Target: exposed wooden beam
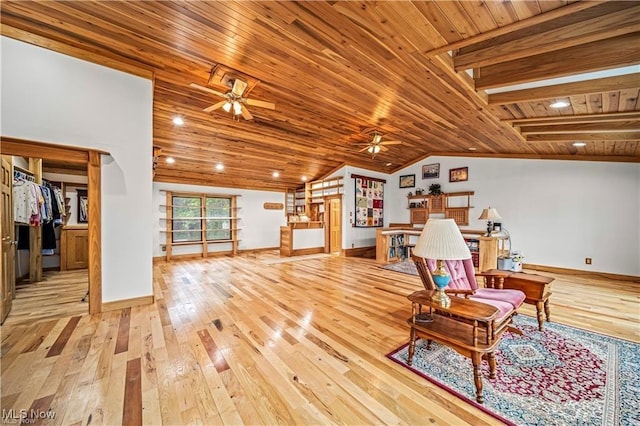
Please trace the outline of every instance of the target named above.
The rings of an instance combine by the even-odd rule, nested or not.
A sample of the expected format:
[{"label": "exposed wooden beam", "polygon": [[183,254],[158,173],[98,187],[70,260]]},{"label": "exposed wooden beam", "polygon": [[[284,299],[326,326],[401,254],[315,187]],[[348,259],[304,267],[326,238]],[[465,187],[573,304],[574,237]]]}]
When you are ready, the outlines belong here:
[{"label": "exposed wooden beam", "polygon": [[601,16],[585,21],[516,39],[505,43],[499,43],[455,56],[455,70],[459,71],[506,62],[598,41],[640,31],[640,7],[628,8],[605,16]]},{"label": "exposed wooden beam", "polygon": [[488,103],[491,105],[502,105],[506,104],[550,99],[561,97],[593,93],[597,93],[613,91],[636,88],[640,87],[640,73],[630,74],[589,80],[520,90],[491,94],[488,95]]},{"label": "exposed wooden beam", "polygon": [[638,43],[638,32],[622,36],[570,48],[529,57],[476,69],[476,89],[480,90],[497,87],[501,87],[533,81],[599,70],[632,65],[640,62],[640,43]]},{"label": "exposed wooden beam", "polygon": [[[592,161],[621,162],[640,162],[640,156],[625,156],[605,155],[553,154],[511,154],[487,153],[467,152],[463,153],[449,152],[433,152],[419,160],[424,161],[432,156],[462,157],[485,158],[525,159],[563,160]],[[548,141],[551,142],[557,142],[568,143],[572,141]]]},{"label": "exposed wooden beam", "polygon": [[559,142],[574,141],[578,140],[583,141],[640,141],[640,132],[614,133],[597,133],[585,133],[580,135],[563,133],[559,134],[531,134],[526,136],[526,142]]},{"label": "exposed wooden beam", "polygon": [[541,117],[535,117],[516,119],[503,119],[501,121],[510,123],[515,126],[519,126],[523,124],[534,123],[539,125],[548,124],[559,124],[582,123],[604,122],[625,121],[640,119],[640,111],[629,111],[631,112],[626,112],[602,114],[589,114],[565,116]]},{"label": "exposed wooden beam", "polygon": [[556,123],[550,123],[546,125],[530,124],[520,126],[520,131],[523,135],[532,134],[557,134],[561,133],[574,134],[598,132],[611,133],[640,131],[640,122],[636,121],[625,121],[621,122],[609,122],[587,123],[570,124]]},{"label": "exposed wooden beam", "polygon": [[452,50],[454,50],[505,35],[513,32],[539,25],[546,22],[582,11],[606,2],[602,0],[590,2],[576,2],[540,15],[536,15],[530,18],[486,32],[443,46],[425,52],[426,55],[437,55]]}]

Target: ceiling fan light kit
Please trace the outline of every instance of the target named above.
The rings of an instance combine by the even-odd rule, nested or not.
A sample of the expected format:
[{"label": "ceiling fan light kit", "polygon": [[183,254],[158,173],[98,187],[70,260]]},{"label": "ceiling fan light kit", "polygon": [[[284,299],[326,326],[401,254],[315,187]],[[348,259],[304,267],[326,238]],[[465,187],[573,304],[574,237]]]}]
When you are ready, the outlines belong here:
[{"label": "ceiling fan light kit", "polygon": [[191,82],[190,86],[197,89],[225,99],[202,110],[206,112],[211,112],[221,107],[225,112],[229,112],[233,111],[234,118],[241,116],[246,120],[253,120],[253,116],[249,111],[246,105],[275,110],[275,103],[260,100],[252,99],[245,97],[248,92],[257,84],[257,79],[250,85],[244,80],[229,73],[225,73],[219,80],[218,83],[222,83],[231,90],[224,93],[214,89],[196,84]]}]

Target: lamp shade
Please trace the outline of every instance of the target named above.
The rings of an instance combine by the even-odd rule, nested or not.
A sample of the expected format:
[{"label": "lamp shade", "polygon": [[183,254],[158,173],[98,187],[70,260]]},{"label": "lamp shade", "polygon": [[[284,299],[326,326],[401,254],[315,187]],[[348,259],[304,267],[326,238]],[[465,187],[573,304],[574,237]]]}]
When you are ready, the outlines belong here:
[{"label": "lamp shade", "polygon": [[420,235],[413,252],[414,255],[425,258],[440,260],[458,260],[471,258],[471,254],[459,228],[453,219],[429,219]]},{"label": "lamp shade", "polygon": [[501,217],[495,208],[488,207],[490,208],[484,208],[479,218],[477,219],[482,220],[488,220],[493,221],[502,219]]}]

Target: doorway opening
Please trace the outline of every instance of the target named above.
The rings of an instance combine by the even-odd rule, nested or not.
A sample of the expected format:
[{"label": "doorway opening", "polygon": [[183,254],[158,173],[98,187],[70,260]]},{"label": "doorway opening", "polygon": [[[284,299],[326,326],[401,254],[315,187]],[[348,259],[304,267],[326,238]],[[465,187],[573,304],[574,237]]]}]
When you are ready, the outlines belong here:
[{"label": "doorway opening", "polygon": [[[13,316],[9,316],[10,323],[25,318],[29,319],[102,312],[100,209],[100,152],[2,137],[2,198],[2,309],[0,313],[0,323],[14,310]],[[34,202],[25,200],[28,188],[34,192],[41,190],[37,198],[49,201],[37,204],[38,208],[32,208]],[[5,184],[6,177],[11,177],[11,184]],[[12,190],[15,183],[17,191]]]}]

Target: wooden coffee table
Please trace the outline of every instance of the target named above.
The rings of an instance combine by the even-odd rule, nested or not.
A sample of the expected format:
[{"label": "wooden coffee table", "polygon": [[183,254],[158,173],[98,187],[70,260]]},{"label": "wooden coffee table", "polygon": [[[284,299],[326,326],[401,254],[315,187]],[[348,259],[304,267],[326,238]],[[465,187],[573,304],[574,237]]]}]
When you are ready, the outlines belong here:
[{"label": "wooden coffee table", "polygon": [[[485,287],[489,288],[510,289],[515,289],[520,290],[526,295],[525,303],[536,305],[537,317],[540,332],[543,330],[544,321],[550,321],[550,312],[549,299],[551,295],[551,284],[555,278],[527,273],[516,273],[507,271],[491,270],[486,272],[487,275],[494,273],[498,273],[500,277],[492,278],[485,276]],[[544,318],[543,315],[543,307],[544,309]]]},{"label": "wooden coffee table", "polygon": [[[471,358],[473,366],[473,373],[476,390],[476,399],[479,403],[483,403],[482,390],[482,380],[480,368],[482,358],[487,358],[489,365],[491,378],[496,378],[496,363],[494,352],[500,340],[504,327],[496,332],[495,320],[499,313],[498,309],[493,306],[467,299],[456,297],[451,297],[451,304],[448,308],[441,307],[437,301],[432,301],[431,297],[436,292],[421,290],[413,293],[407,297],[412,303],[412,316],[407,320],[410,327],[410,339],[408,359],[408,365],[412,364],[415,351],[415,344],[418,337],[423,337],[428,341],[428,350],[432,341],[448,346],[464,356]],[[432,318],[430,322],[418,320],[428,315]],[[424,307],[428,308],[427,313],[423,312]]]}]

